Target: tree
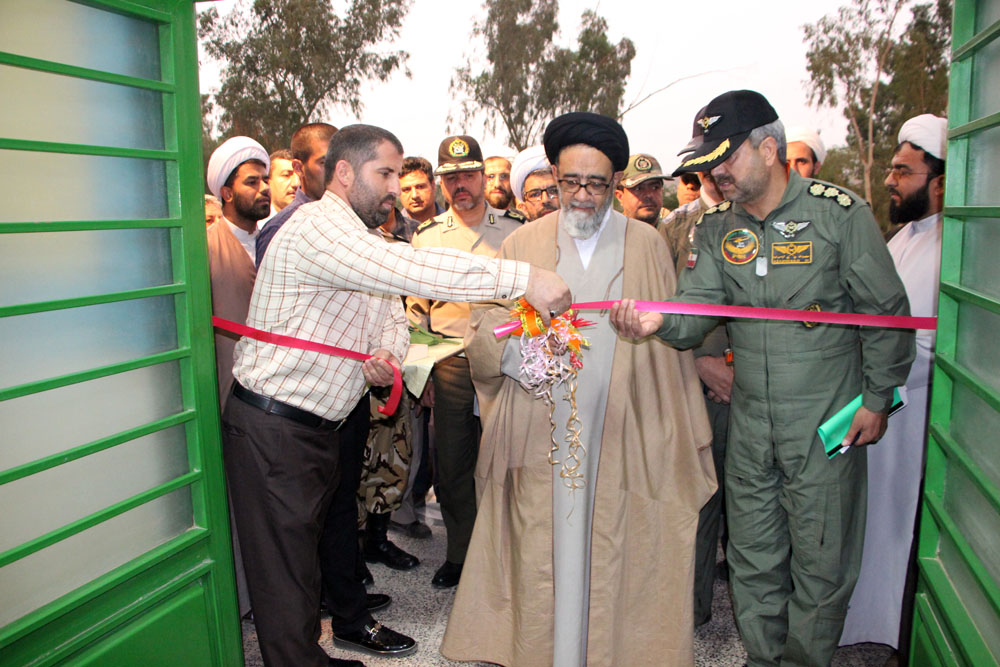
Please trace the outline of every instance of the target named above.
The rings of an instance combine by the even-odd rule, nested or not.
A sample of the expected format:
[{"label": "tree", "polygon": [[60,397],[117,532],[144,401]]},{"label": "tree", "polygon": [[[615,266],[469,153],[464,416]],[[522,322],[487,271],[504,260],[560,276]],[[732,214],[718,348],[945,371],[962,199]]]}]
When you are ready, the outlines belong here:
[{"label": "tree", "polygon": [[896,19],[906,0],[854,0],[853,4],[839,9],[836,15],[823,17],[815,24],[807,24],[803,28],[809,47],[807,54],[807,69],[811,78],[807,91],[810,102],[819,106],[837,107],[842,101],[849,124],[849,131],[863,171],[862,183],[867,201],[872,199],[871,178],[876,113],[880,84],[894,44],[892,33]]},{"label": "tree", "polygon": [[480,113],[485,115],[487,131],[495,134],[498,124],[503,127],[509,144],[518,151],[539,142],[543,127],[555,116],[568,111],[588,110],[614,117],[618,116],[636,48],[627,37],[613,45],[607,38],[607,21],[589,9],[584,12],[576,50],[558,47],[552,42],[558,34],[558,0],[486,0],[487,17],[473,26],[473,40],[486,48],[486,64],[477,74],[471,57],[464,66],[457,68],[451,83],[451,91],[459,101],[460,124],[467,124]]},{"label": "tree", "polygon": [[349,0],[341,16],[335,13],[329,0],[243,0],[227,15],[221,18],[214,6],[200,15],[199,34],[209,55],[223,63],[221,88],[214,96],[214,105],[220,111],[219,125],[223,135],[241,134],[253,137],[270,149],[288,146],[291,134],[300,125],[317,120],[333,106],[343,106],[358,115],[362,108],[360,89],[362,83],[369,80],[384,81],[406,61],[407,53],[400,51],[379,51],[381,42],[397,37],[411,0]]},{"label": "tree", "polygon": [[[828,154],[822,173],[823,178],[865,193],[878,220],[885,226],[888,214],[888,196],[881,184],[881,172],[890,162],[895,148],[898,129],[906,119],[922,113],[946,115],[951,21],[951,0],[935,0],[934,4],[923,4],[910,7],[911,20],[898,38],[890,40],[882,74],[877,82],[870,81],[860,87],[854,104],[845,102],[844,114],[848,121],[847,148],[834,148]],[[829,71],[830,66],[811,50],[808,56],[819,72]],[[866,172],[864,161],[870,154],[871,161]],[[855,128],[864,128],[860,135]]]}]

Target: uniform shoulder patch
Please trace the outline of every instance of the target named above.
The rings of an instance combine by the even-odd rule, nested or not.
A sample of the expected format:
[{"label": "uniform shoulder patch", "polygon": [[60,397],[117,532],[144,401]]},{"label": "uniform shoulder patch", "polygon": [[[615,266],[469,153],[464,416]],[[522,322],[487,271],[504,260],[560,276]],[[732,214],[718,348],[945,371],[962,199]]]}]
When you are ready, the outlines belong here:
[{"label": "uniform shoulder patch", "polygon": [[514,210],[504,210],[504,216],[508,217],[522,224],[527,222],[527,218],[523,214],[518,211]]},{"label": "uniform shoulder patch", "polygon": [[815,197],[834,199],[837,204],[845,208],[850,207],[853,203],[853,199],[850,195],[836,187],[822,182],[814,181],[808,189],[809,194]]}]

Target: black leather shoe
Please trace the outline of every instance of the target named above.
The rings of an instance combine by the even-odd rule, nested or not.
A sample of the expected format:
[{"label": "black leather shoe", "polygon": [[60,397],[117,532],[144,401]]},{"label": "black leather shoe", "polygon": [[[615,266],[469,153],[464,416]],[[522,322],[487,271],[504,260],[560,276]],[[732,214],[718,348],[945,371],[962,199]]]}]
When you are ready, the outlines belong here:
[{"label": "black leather shoe", "polygon": [[389,606],[393,600],[389,595],[383,594],[375,594],[369,593],[366,597],[366,609],[370,612],[382,609]]},{"label": "black leather shoe", "polygon": [[425,524],[420,522],[418,519],[408,524],[398,523],[394,521],[390,522],[390,529],[401,533],[409,537],[416,539],[428,539],[432,537],[431,529]]},{"label": "black leather shoe", "polygon": [[463,568],[463,564],[456,564],[446,560],[445,562],[436,572],[431,582],[433,587],[442,589],[455,587],[459,582]]},{"label": "black leather shoe", "polygon": [[419,559],[401,549],[390,541],[386,540],[379,542],[369,542],[365,544],[364,554],[365,560],[371,563],[382,563],[395,570],[409,570],[419,566]]},{"label": "black leather shoe", "polygon": [[374,655],[387,656],[402,656],[414,652],[418,644],[411,638],[396,632],[376,621],[371,625],[366,625],[362,630],[346,633],[337,633],[333,635],[334,644],[341,648],[365,651]]},{"label": "black leather shoe", "polygon": [[390,513],[370,513],[367,518],[363,552],[365,561],[371,562],[382,563],[393,569],[400,570],[409,570],[419,565],[419,560],[414,556],[404,551],[388,540],[387,536],[390,520]]},{"label": "black leather shoe", "polygon": [[360,661],[356,660],[349,660],[334,658],[330,657],[328,663],[330,667],[365,667],[364,663]]}]

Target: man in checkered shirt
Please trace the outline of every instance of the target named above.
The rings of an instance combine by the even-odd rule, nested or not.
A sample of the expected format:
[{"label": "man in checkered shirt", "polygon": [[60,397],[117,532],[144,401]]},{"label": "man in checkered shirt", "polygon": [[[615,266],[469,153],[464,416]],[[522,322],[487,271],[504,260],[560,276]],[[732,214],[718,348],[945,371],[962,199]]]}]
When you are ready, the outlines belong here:
[{"label": "man in checkered shirt", "polygon": [[[247,322],[251,327],[373,355],[365,362],[244,339],[236,346],[233,395],[223,415],[224,455],[262,655],[267,665],[360,664],[355,661],[331,661],[318,644],[320,583],[319,542],[325,514],[338,480],[339,429],[370,385],[389,385],[409,345],[406,320],[398,294],[453,301],[511,299],[523,295],[547,320],[550,313],[565,311],[571,303],[569,290],[557,274],[520,262],[491,259],[445,248],[417,250],[406,244],[388,244],[377,234],[399,194],[402,145],[388,130],[357,124],[332,135],[325,164],[326,190],[320,200],[302,205],[275,236],[259,268]],[[334,644],[384,655],[402,655],[415,650],[415,641],[376,622],[361,604],[354,619],[334,626]]]}]

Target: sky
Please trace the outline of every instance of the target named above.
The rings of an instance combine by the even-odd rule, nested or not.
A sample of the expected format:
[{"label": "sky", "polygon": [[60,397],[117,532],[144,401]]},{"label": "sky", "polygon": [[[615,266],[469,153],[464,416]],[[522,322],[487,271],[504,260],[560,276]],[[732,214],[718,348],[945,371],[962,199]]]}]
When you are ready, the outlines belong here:
[{"label": "sky", "polygon": [[[624,99],[624,107],[677,79],[683,79],[626,114],[621,121],[629,138],[631,152],[646,152],[656,157],[667,171],[678,164],[677,152],[688,142],[695,113],[717,95],[732,89],[747,88],[761,92],[771,103],[786,126],[805,125],[819,129],[827,148],[845,143],[846,123],[840,110],[811,108],[805,96],[808,80],[802,26],[834,12],[851,0],[770,0],[765,4],[738,0],[717,0],[712,3],[640,0],[629,3],[614,3],[597,0],[561,0],[557,44],[575,47],[582,11],[593,8],[609,22],[608,39],[615,44],[625,35],[635,43],[636,52]],[[439,144],[448,133],[448,112],[459,107],[448,91],[454,69],[472,56],[483,57],[484,49],[472,43],[472,24],[486,12],[477,0],[414,0],[399,36],[390,48],[407,50],[410,78],[400,71],[386,82],[362,87],[363,112],[359,118],[342,109],[333,109],[323,120],[339,127],[359,121],[383,127],[397,134],[407,155],[421,155],[435,163]],[[513,155],[503,136],[487,136],[482,121],[465,127],[451,127],[455,134],[469,134],[479,140],[485,155]],[[202,59],[201,92],[213,92],[219,85],[218,69]],[[201,9],[213,3],[223,15],[235,4],[232,0],[198,4]],[[904,12],[900,23],[907,24],[910,13]]]}]

